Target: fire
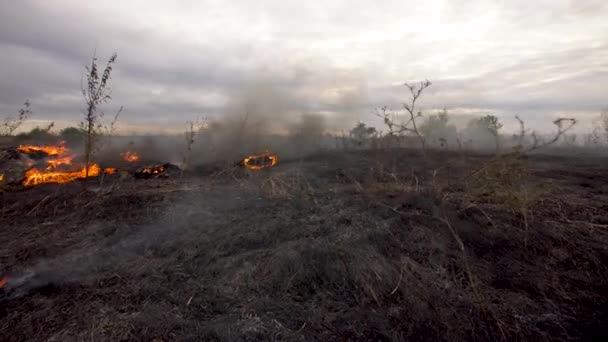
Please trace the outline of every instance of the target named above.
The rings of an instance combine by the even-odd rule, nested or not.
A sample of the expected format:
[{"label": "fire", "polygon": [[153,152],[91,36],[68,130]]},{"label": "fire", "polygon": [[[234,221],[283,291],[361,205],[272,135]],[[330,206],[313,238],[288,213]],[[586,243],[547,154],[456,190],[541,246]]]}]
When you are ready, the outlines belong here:
[{"label": "fire", "polygon": [[145,168],[139,172],[143,175],[155,176],[164,172],[166,168],[165,167],[164,165],[160,165],[153,167]]},{"label": "fire", "polygon": [[33,154],[42,152],[50,156],[56,156],[65,154],[67,152],[67,148],[62,145],[55,146],[51,145],[40,146],[32,145],[19,145],[16,150],[26,154]]},{"label": "fire", "polygon": [[[24,178],[19,182],[24,186],[33,186],[46,183],[66,183],[89,177],[95,177],[103,174],[112,175],[120,170],[113,167],[103,168],[98,164],[94,163],[89,166],[88,173],[84,163],[74,163],[74,157],[66,147],[62,143],[54,146],[46,145],[42,146],[30,145],[20,145],[16,150],[31,157],[22,159],[23,165],[29,168],[24,174]],[[156,177],[160,175],[166,175],[173,170],[180,170],[174,165],[168,163],[161,165],[147,167],[139,171],[135,171],[133,175],[137,178],[149,178]],[[127,151],[120,154],[126,162],[135,162],[139,160],[137,153]],[[4,181],[4,175],[0,173],[0,183]]]},{"label": "fire", "polygon": [[[80,170],[71,172],[51,171],[41,171],[35,168],[26,171],[25,178],[22,183],[23,185],[30,186],[46,183],[65,183],[80,179],[86,178],[86,167],[84,167]],[[101,168],[96,164],[92,164],[89,168],[88,177],[98,176],[101,172]]]},{"label": "fire", "polygon": [[0,278],[0,288],[4,287],[8,282],[8,276],[4,276],[1,280]]},{"label": "fire", "polygon": [[[81,165],[73,167],[72,164],[74,157],[70,154],[68,149],[62,144],[52,146],[50,145],[41,146],[31,145],[21,145],[16,149],[25,154],[32,155],[41,154],[45,156],[46,167],[31,167],[34,165],[31,161],[26,164],[31,168],[25,172],[24,178],[21,183],[26,186],[32,186],[47,183],[65,183],[73,181],[77,179],[83,179],[87,177],[87,172],[86,167]],[[90,164],[88,172],[88,176],[91,177],[99,176],[102,172],[101,167],[97,164]],[[107,168],[102,171],[110,175],[116,171],[114,168]]]},{"label": "fire", "polygon": [[243,159],[242,163],[247,169],[252,170],[259,170],[267,167],[271,167],[275,165],[278,161],[278,155],[266,151],[260,154],[249,156]]},{"label": "fire", "polygon": [[160,177],[169,176],[176,173],[176,172],[180,171],[179,167],[170,163],[163,164],[144,167],[137,170],[132,173],[135,178],[146,179]]},{"label": "fire", "polygon": [[56,168],[60,165],[71,165],[73,157],[69,156],[65,156],[67,157],[63,157],[54,159],[47,160],[48,165],[46,169],[48,170],[52,170]]},{"label": "fire", "polygon": [[139,156],[134,152],[126,151],[128,152],[121,153],[121,155],[125,161],[130,162],[135,162],[139,160]]}]

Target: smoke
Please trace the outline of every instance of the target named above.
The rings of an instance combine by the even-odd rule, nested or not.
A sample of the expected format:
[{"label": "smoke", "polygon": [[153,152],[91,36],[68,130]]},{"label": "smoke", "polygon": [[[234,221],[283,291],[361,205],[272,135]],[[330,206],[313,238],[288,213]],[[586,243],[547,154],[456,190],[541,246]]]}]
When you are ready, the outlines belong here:
[{"label": "smoke", "polygon": [[[236,202],[222,200],[219,194],[208,193],[204,199],[185,193],[182,200],[167,207],[166,213],[155,222],[137,227],[124,226],[117,223],[94,223],[81,228],[89,231],[91,238],[84,241],[70,252],[55,258],[41,260],[32,266],[19,273],[9,275],[7,283],[0,292],[0,300],[17,298],[50,287],[55,287],[70,283],[93,284],[98,280],[101,274],[108,272],[112,273],[124,271],[133,276],[157,271],[145,267],[154,267],[141,260],[148,258],[150,253],[181,248],[193,239],[193,233],[201,242],[201,226],[192,223],[210,222],[209,227],[217,220],[216,215],[223,215],[208,209],[212,206],[201,209],[200,202],[211,203],[227,210],[234,207]],[[98,231],[114,230],[115,234],[105,237],[100,237]],[[130,268],[132,264],[147,265],[136,269]],[[223,201],[220,203],[213,203],[213,201]],[[116,225],[108,228],[107,225]]]},{"label": "smoke", "polygon": [[323,136],[326,130],[326,119],[324,116],[316,114],[307,114],[301,116],[299,121],[293,125],[290,130],[290,144],[292,147],[291,155],[296,156],[302,156],[315,151],[322,149],[324,146]]},{"label": "smoke", "polygon": [[247,155],[254,154],[267,150],[279,153],[282,158],[299,156],[316,151],[323,147],[322,140],[323,135],[328,131],[328,119],[326,115],[308,112],[293,104],[299,101],[294,91],[279,87],[271,78],[261,78],[249,82],[241,89],[232,95],[222,115],[210,119],[206,128],[202,130],[198,136],[194,151],[193,161],[200,163],[218,161],[235,161]]},{"label": "smoke", "polygon": [[200,132],[194,159],[211,161],[215,160],[222,161],[235,160],[245,155],[258,152],[264,149],[272,149],[267,140],[267,136],[276,135],[282,133],[296,114],[290,110],[291,95],[286,91],[274,85],[270,79],[262,79],[251,81],[242,88],[232,94],[222,114],[214,118],[210,118],[208,128]]},{"label": "smoke", "polygon": [[[360,120],[369,115],[368,100],[368,87],[365,74],[362,70],[340,67],[325,59],[297,59],[286,64],[256,65],[251,70],[224,80],[229,87],[218,89],[209,87],[193,88],[171,87],[167,90],[158,91],[158,96],[149,103],[155,104],[154,110],[116,98],[104,109],[110,112],[110,106],[125,104],[125,110],[118,121],[116,137],[99,139],[102,145],[97,149],[95,161],[113,163],[120,160],[119,153],[129,150],[138,153],[143,161],[181,164],[187,149],[187,144],[183,134],[188,128],[187,121],[202,117],[206,118],[206,125],[195,138],[192,148],[191,165],[219,162],[233,162],[241,159],[245,156],[269,150],[280,154],[282,158],[298,157],[317,150],[326,144],[323,134],[349,130]],[[72,129],[73,136],[60,135],[58,140],[69,141],[71,150],[81,155],[83,143],[77,128]],[[66,125],[61,124],[55,130],[56,135]],[[125,135],[126,130],[139,132]],[[175,100],[171,98],[174,91],[178,96]],[[122,82],[116,77],[117,87]],[[164,110],[162,117],[158,112]]]}]

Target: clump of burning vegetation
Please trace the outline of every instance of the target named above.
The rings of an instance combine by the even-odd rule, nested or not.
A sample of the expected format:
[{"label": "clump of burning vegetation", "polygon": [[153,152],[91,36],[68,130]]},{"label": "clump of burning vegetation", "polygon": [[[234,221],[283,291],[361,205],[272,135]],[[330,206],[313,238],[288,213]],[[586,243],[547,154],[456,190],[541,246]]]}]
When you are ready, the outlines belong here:
[{"label": "clump of burning vegetation", "polygon": [[252,155],[245,158],[239,164],[243,166],[250,170],[260,170],[266,168],[271,167],[276,165],[278,161],[278,155],[266,151],[256,155]]},{"label": "clump of burning vegetation", "polygon": [[129,151],[120,154],[127,163],[134,164],[128,167],[103,167],[97,163],[85,164],[81,158],[77,158],[63,142],[56,145],[20,145],[15,148],[7,149],[1,152],[0,165],[0,183],[12,186],[18,185],[28,187],[50,183],[62,184],[102,175],[112,175],[120,171],[125,171],[132,174],[137,178],[150,178],[174,174],[180,168],[169,163],[145,166],[137,165],[139,158],[137,153]]},{"label": "clump of burning vegetation", "polygon": [[80,179],[99,176],[102,172],[110,174],[114,173],[115,168],[107,168],[103,169],[96,163],[86,166],[79,163],[74,163],[74,156],[64,144],[53,146],[19,145],[16,150],[28,157],[34,162],[30,163],[31,168],[25,172],[24,178],[20,181],[23,186],[30,186],[48,183],[65,183]]},{"label": "clump of burning vegetation", "polygon": [[128,151],[121,153],[121,155],[122,159],[128,162],[136,162],[139,160],[139,156],[137,153],[129,151]]},{"label": "clump of burning vegetation", "polygon": [[[169,163],[153,164],[142,161],[137,153],[132,151],[126,151],[119,154],[127,166],[102,167],[99,163],[92,163],[87,166],[80,158],[76,157],[64,143],[54,145],[20,145],[15,148],[7,149],[0,152],[0,184],[28,187],[50,183],[62,184],[103,175],[111,176],[121,171],[130,174],[135,178],[143,179],[171,177],[183,172],[177,165]],[[278,161],[278,155],[267,151],[262,153],[245,157],[239,164],[249,170],[259,170],[275,166]]]}]

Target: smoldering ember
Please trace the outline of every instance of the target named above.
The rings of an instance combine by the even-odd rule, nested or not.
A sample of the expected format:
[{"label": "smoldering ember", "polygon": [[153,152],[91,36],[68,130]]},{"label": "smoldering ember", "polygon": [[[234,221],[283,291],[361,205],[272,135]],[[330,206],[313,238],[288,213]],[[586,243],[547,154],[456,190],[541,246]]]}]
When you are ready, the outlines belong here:
[{"label": "smoldering ember", "polygon": [[0,3],[0,49],[0,328],[2,341],[597,341],[608,337],[608,103],[605,97],[608,61],[608,3],[597,1],[498,4],[470,1],[292,2],[269,1],[254,3],[129,1],[102,3],[61,0]]}]

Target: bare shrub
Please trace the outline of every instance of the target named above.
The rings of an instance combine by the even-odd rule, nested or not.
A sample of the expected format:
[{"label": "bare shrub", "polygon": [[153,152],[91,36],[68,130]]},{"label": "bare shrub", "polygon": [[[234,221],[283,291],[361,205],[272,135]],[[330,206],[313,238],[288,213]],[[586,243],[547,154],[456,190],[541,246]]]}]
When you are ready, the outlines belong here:
[{"label": "bare shrub", "polygon": [[402,104],[403,108],[406,112],[406,116],[410,116],[407,121],[397,122],[398,114],[389,110],[386,106],[377,111],[376,115],[382,118],[389,130],[388,135],[391,136],[401,136],[408,133],[413,134],[416,136],[421,146],[422,152],[426,154],[426,140],[424,135],[422,135],[418,127],[416,120],[422,117],[422,112],[416,109],[416,105],[417,101],[425,89],[431,86],[431,81],[426,80],[414,85],[407,83],[404,84],[408,89],[410,93],[410,97],[409,102],[405,102]]},{"label": "bare shrub", "polygon": [[86,106],[84,116],[84,121],[80,123],[81,128],[85,133],[84,137],[85,165],[85,175],[88,177],[91,160],[93,155],[99,147],[98,143],[100,137],[106,134],[111,136],[117,120],[123,108],[119,109],[108,126],[101,123],[104,116],[103,111],[99,111],[99,106],[111,99],[111,89],[108,83],[111,77],[112,68],[117,58],[117,54],[115,53],[110,57],[101,75],[96,55],[94,53],[90,66],[85,67],[86,84],[82,83],[81,88],[82,93]]},{"label": "bare shrub", "polygon": [[[553,121],[553,123],[557,129],[553,136],[548,139],[543,139],[534,131],[528,134],[529,131],[525,129],[525,123],[518,117],[516,117],[520,124],[520,135],[519,140],[521,144],[517,146],[512,154],[524,154],[546,147],[555,143],[561,139],[564,135],[576,125],[577,120],[573,118],[559,118]],[[528,140],[532,141],[526,146],[522,143]]]},{"label": "bare shrub", "polygon": [[183,157],[183,162],[182,171],[190,169],[191,160],[192,156],[192,148],[196,137],[202,129],[207,127],[207,119],[199,117],[194,120],[188,122],[188,130],[184,134],[186,145]]},{"label": "bare shrub", "polygon": [[[472,173],[473,177],[473,183],[470,192],[473,198],[488,197],[495,203],[505,206],[513,212],[521,216],[525,233],[524,243],[527,248],[527,238],[531,217],[530,213],[531,207],[549,188],[542,184],[536,184],[528,181],[530,172],[527,162],[523,157],[527,153],[537,150],[555,143],[576,124],[576,120],[571,118],[558,118],[552,122],[557,126],[557,130],[552,137],[546,140],[540,139],[534,131],[530,133],[525,127],[525,122],[521,118],[516,117],[520,125],[520,131],[518,139],[519,144],[515,146],[514,151],[484,163],[481,168]],[[526,144],[529,137],[532,143]]]},{"label": "bare shrub", "polygon": [[4,118],[3,122],[0,126],[0,135],[9,136],[13,134],[23,123],[25,121],[32,115],[32,111],[30,109],[30,103],[28,99],[24,103],[24,107],[18,110],[17,116],[15,117],[8,115]]},{"label": "bare shrub", "polygon": [[495,115],[489,114],[480,118],[476,118],[469,121],[463,133],[468,139],[473,139],[482,146],[492,143],[495,145],[495,151],[496,155],[500,155],[500,136],[499,131],[503,126]]},{"label": "bare shrub", "polygon": [[450,143],[455,143],[458,139],[458,133],[456,127],[452,124],[449,123],[449,117],[447,109],[444,109],[436,114],[428,116],[424,122],[420,126],[420,131],[424,136],[428,144],[429,141],[436,143],[437,147],[444,148],[448,148]]},{"label": "bare shrub", "polygon": [[375,127],[368,127],[362,122],[358,122],[354,128],[350,130],[350,136],[355,146],[360,147],[369,147],[373,138],[378,136],[378,133]]}]

